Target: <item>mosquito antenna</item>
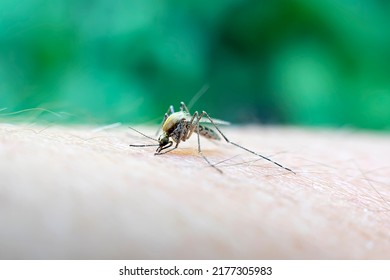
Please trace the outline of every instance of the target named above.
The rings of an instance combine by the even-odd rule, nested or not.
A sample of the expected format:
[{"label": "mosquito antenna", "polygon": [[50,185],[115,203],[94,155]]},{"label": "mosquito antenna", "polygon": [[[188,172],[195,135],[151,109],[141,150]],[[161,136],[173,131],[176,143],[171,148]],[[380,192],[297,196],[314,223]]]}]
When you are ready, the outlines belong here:
[{"label": "mosquito antenna", "polygon": [[206,85],[203,85],[201,89],[195,94],[188,104],[188,108],[191,109],[191,108],[205,92],[209,89],[209,85],[208,84],[204,84]]},{"label": "mosquito antenna", "polygon": [[128,146],[133,147],[148,147],[155,146],[159,146],[159,144],[131,144]]},{"label": "mosquito antenna", "polygon": [[[145,137],[149,139],[153,140],[157,142],[159,142],[158,140],[143,133],[129,126],[129,128]],[[159,146],[157,145],[150,145],[153,146]],[[129,146],[133,146],[135,145],[131,145]]]}]

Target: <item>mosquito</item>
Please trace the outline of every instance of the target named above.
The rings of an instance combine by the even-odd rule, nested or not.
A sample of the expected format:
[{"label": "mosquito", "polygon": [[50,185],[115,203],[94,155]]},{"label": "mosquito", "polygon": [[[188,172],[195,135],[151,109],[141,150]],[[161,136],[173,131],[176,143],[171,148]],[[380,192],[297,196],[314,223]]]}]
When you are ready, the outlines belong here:
[{"label": "mosquito", "polygon": [[[178,148],[179,144],[189,139],[194,132],[197,134],[198,152],[209,165],[217,170],[218,172],[223,173],[218,167],[211,163],[207,157],[203,154],[200,143],[200,136],[213,140],[221,140],[220,134],[227,143],[228,143],[246,151],[272,163],[296,175],[294,171],[269,158],[229,140],[222,132],[218,126],[219,125],[227,125],[230,123],[220,120],[212,119],[206,111],[203,111],[199,114],[197,110],[192,116],[184,102],[180,102],[180,111],[176,112],[174,111],[174,107],[171,105],[165,114],[161,126],[162,132],[157,140],[129,126],[129,128],[144,136],[159,143],[157,144],[131,144],[130,147],[143,147],[158,146],[154,155],[161,155],[166,154]],[[214,126],[215,130],[207,126],[208,125]]]}]

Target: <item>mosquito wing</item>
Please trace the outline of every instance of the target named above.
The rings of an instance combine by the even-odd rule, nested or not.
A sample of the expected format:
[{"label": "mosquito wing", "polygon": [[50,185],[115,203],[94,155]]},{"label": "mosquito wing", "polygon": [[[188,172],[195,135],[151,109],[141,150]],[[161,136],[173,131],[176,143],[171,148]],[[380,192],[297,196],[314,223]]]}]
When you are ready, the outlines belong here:
[{"label": "mosquito wing", "polygon": [[[213,118],[212,117],[213,122],[218,125],[230,125],[230,122]],[[188,112],[177,112],[180,113],[180,117],[183,118],[183,117],[188,121],[190,121],[191,120],[193,116],[192,115],[187,113]],[[206,124],[211,124],[211,121],[206,117],[202,117],[198,123],[208,125]]]},{"label": "mosquito wing", "polygon": [[[231,125],[229,124],[231,123],[226,121],[213,118],[212,117],[213,122],[218,125]],[[202,117],[200,121],[200,123],[209,124],[212,122],[207,118],[205,117]]]}]

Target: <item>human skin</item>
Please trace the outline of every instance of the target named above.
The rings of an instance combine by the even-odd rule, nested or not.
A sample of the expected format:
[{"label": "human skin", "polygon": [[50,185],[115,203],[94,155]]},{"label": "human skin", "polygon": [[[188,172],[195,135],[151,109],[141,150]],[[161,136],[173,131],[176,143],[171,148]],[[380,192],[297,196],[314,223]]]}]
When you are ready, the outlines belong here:
[{"label": "human skin", "polygon": [[[390,258],[390,135],[349,131],[255,126],[222,128],[229,139],[260,153],[294,170],[294,174],[227,143],[200,139],[206,157],[220,168],[223,174],[210,167],[197,153],[197,139],[195,134],[175,151],[161,156],[154,156],[155,147],[135,148],[128,144],[154,143],[124,126],[115,128],[48,126],[2,123],[0,127],[0,259],[386,259]],[[136,127],[143,132],[153,136],[156,128]]]}]

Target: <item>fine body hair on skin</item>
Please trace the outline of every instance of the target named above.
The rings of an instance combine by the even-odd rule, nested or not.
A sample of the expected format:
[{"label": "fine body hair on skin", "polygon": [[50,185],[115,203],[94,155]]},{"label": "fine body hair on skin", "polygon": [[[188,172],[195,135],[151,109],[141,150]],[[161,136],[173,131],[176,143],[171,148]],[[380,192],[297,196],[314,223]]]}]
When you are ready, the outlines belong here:
[{"label": "fine body hair on skin", "polygon": [[[390,257],[390,196],[389,135],[359,132],[252,126],[224,128],[224,133],[231,139],[290,167],[296,175],[223,142],[202,141],[202,150],[209,160],[222,170],[223,174],[216,172],[198,154],[196,137],[181,144],[179,148],[165,155],[154,157],[154,147],[130,148],[129,144],[151,141],[118,124],[101,127],[72,127],[13,124],[1,123],[0,128],[0,152],[2,159],[0,163],[0,219],[2,226],[0,233],[0,259],[238,259],[386,259]],[[152,136],[156,127],[138,127],[140,131]]]}]

